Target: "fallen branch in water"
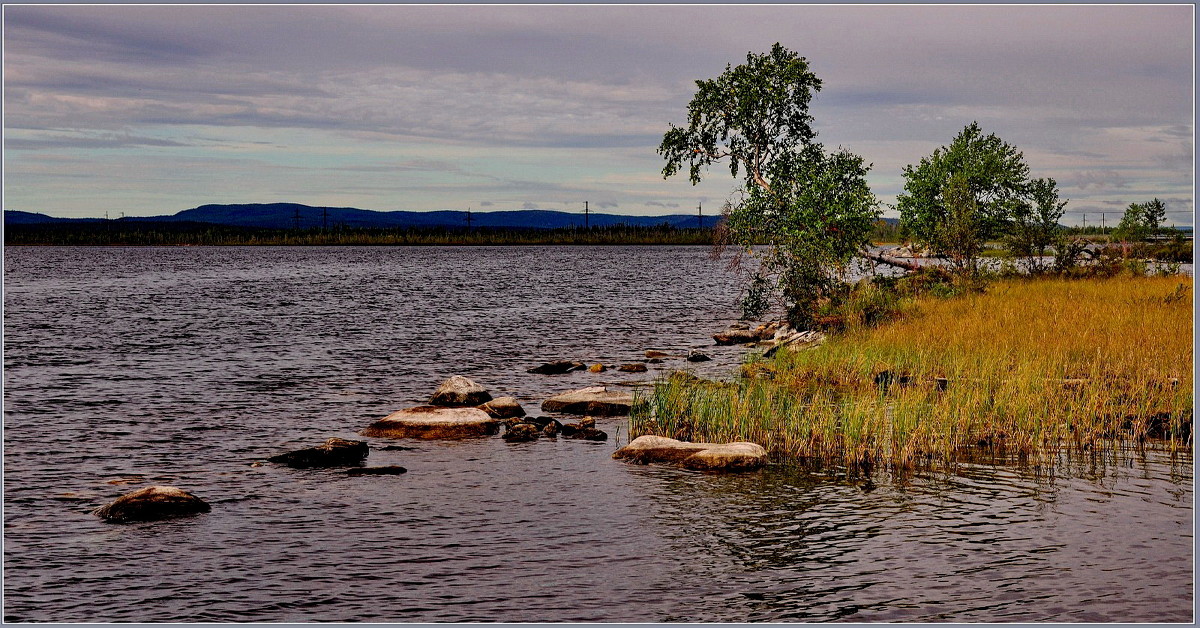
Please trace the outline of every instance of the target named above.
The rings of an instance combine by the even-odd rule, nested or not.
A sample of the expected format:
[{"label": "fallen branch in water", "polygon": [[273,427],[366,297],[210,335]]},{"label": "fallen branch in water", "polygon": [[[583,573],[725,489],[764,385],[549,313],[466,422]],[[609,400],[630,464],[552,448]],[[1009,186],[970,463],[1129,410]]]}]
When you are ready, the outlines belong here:
[{"label": "fallen branch in water", "polygon": [[866,258],[879,263],[915,272],[921,269],[920,263],[906,261],[879,253],[875,253],[864,249],[860,252]]}]

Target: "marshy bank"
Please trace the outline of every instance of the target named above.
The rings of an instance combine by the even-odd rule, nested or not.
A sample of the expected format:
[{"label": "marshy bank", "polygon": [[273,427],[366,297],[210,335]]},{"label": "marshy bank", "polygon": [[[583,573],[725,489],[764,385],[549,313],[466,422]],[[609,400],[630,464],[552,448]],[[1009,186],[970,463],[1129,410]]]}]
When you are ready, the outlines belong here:
[{"label": "marshy bank", "polygon": [[910,468],[936,462],[951,462],[980,454],[1012,456],[1035,465],[1065,453],[1120,448],[1125,444],[1151,442],[1170,451],[1192,448],[1192,278],[1177,276],[1078,280],[1052,279],[1009,279],[992,284],[987,290],[948,297],[928,293],[890,303],[892,320],[873,326],[859,319],[817,347],[776,353],[770,360],[752,353],[736,381],[723,383],[682,376],[670,376],[644,394],[631,419],[631,435],[652,434],[685,440],[721,442],[747,440],[763,444],[776,459],[872,467]]}]

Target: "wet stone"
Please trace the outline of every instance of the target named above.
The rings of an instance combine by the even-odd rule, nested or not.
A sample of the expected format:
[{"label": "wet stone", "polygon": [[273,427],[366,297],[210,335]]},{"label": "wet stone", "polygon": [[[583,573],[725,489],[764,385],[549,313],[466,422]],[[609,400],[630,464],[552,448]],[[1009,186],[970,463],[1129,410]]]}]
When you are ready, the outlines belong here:
[{"label": "wet stone", "polygon": [[767,463],[766,450],[758,444],[746,442],[720,443],[691,443],[659,436],[645,435],[637,438],[614,453],[611,457],[641,464],[658,463],[673,464],[696,470],[737,472],[759,469]]},{"label": "wet stone", "polygon": [[126,522],[153,521],[210,512],[211,506],[194,495],[175,487],[167,486],[150,486],[127,494],[104,506],[92,511],[96,516],[111,522],[121,523]]},{"label": "wet stone", "polygon": [[382,475],[397,475],[406,473],[407,469],[401,466],[393,465],[388,466],[352,468],[345,471],[346,475],[353,476]]},{"label": "wet stone", "polygon": [[455,408],[428,406],[420,406],[395,412],[374,423],[359,433],[369,437],[436,439],[454,439],[478,437],[492,435],[499,431],[500,421],[491,417],[484,411],[471,407],[459,407]]},{"label": "wet stone", "polygon": [[477,406],[491,401],[492,397],[484,387],[465,377],[456,375],[451,377],[441,384],[430,399],[430,405],[450,407]]},{"label": "wet stone", "polygon": [[584,370],[588,368],[586,364],[576,361],[552,361],[530,369],[526,372],[537,374],[542,374],[553,375]]},{"label": "wet stone", "polygon": [[506,429],[505,434],[501,437],[507,442],[527,442],[537,440],[542,431],[535,425],[531,423],[519,423]]},{"label": "wet stone", "polygon": [[610,390],[603,386],[594,386],[559,394],[543,402],[542,411],[576,414],[607,416],[625,415],[629,413],[633,400],[632,393],[621,391]]},{"label": "wet stone", "polygon": [[512,397],[501,397],[478,406],[478,409],[482,410],[488,414],[493,418],[502,419],[513,417],[521,417],[526,415],[526,412],[517,400]]},{"label": "wet stone", "polygon": [[330,467],[359,465],[369,454],[369,448],[367,442],[335,438],[330,438],[323,445],[294,451],[274,456],[269,458],[270,462],[281,463],[295,468]]}]

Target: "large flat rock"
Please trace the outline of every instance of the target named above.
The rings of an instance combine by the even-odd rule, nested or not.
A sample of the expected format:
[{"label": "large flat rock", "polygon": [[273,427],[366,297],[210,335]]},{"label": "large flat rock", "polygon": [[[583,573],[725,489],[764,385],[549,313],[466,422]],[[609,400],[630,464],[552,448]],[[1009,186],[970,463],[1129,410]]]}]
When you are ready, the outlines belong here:
[{"label": "large flat rock", "polygon": [[560,394],[545,400],[541,407],[543,411],[598,416],[615,416],[629,414],[633,401],[632,393],[623,391],[610,390],[604,386],[593,386]]},{"label": "large flat rock", "polygon": [[500,421],[491,417],[485,411],[471,407],[456,407],[419,406],[395,412],[380,420],[360,432],[363,436],[390,438],[448,439],[479,437],[496,434],[499,429]]},{"label": "large flat rock", "polygon": [[766,464],[767,458],[765,449],[758,444],[746,442],[736,442],[724,444],[708,443],[691,443],[658,436],[647,435],[638,437],[614,453],[613,458],[622,459],[641,464],[657,463],[674,464],[693,469],[711,471],[746,471],[760,468]]}]

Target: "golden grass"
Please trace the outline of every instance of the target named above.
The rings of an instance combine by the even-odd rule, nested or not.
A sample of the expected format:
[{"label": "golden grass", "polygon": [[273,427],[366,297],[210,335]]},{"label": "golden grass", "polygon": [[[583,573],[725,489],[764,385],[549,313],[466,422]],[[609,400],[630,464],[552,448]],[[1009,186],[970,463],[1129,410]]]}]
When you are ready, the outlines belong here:
[{"label": "golden grass", "polygon": [[986,292],[949,299],[923,297],[905,302],[898,319],[875,328],[854,328],[815,349],[779,352],[773,360],[750,362],[737,383],[717,384],[677,376],[661,381],[637,407],[631,421],[631,435],[650,433],[697,441],[748,440],[761,443],[776,456],[849,464],[885,464],[903,468],[935,460],[953,460],[980,449],[1037,458],[1065,450],[1082,451],[1156,438],[1170,448],[1191,447],[1192,387],[1192,279],[1184,276],[1095,280],[1010,280],[993,283]]}]

